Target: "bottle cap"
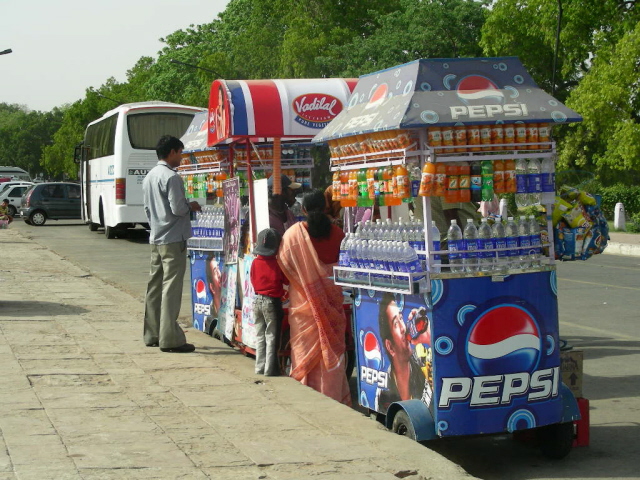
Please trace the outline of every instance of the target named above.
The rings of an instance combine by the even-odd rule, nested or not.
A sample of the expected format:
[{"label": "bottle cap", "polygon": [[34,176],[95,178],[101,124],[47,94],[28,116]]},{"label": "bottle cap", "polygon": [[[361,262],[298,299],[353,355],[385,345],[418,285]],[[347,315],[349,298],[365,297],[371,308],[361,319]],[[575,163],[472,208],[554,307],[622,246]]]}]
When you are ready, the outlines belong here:
[{"label": "bottle cap", "polygon": [[450,221],[451,225],[457,225],[457,220],[455,219],[453,219]]}]

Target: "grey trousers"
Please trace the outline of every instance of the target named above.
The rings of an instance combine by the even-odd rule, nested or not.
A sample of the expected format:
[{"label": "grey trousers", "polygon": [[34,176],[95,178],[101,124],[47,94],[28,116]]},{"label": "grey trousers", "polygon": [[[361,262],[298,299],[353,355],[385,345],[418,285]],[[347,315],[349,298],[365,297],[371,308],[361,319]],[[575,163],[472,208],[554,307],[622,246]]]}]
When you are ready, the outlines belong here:
[{"label": "grey trousers", "polygon": [[146,293],[144,323],[144,341],[146,345],[158,344],[162,348],[174,348],[186,344],[186,336],[177,321],[180,312],[183,289],[183,283],[187,262],[187,256],[186,241],[163,245],[151,245],[151,255],[150,276]]},{"label": "grey trousers", "polygon": [[280,375],[280,369],[278,360],[279,338],[280,329],[283,316],[283,312],[281,299],[258,294],[255,295],[253,303],[253,312],[257,338],[255,372],[256,374],[275,375]]}]

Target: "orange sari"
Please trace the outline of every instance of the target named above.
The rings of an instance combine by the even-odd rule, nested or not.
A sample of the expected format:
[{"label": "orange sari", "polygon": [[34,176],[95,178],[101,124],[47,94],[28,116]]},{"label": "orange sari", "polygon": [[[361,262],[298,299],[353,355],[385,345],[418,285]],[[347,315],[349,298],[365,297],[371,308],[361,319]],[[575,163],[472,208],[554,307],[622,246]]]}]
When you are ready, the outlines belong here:
[{"label": "orange sari", "polygon": [[312,244],[307,230],[301,221],[288,228],[283,237],[278,256],[278,260],[282,270],[289,280],[289,318],[292,368],[290,376],[304,384],[344,404],[351,405],[351,401],[348,383],[345,372],[345,342],[346,320],[343,308],[343,297],[341,287],[334,285],[332,277],[332,265],[325,264],[320,261]]}]

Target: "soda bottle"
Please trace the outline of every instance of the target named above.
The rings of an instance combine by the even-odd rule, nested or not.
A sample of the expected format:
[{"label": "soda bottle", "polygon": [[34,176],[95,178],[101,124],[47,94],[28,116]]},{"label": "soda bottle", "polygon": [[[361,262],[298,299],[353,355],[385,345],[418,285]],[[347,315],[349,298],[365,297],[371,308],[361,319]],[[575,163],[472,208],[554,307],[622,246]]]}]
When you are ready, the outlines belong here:
[{"label": "soda bottle", "polygon": [[404,165],[401,164],[396,167],[395,176],[396,176],[397,192],[397,198],[399,198],[406,202],[411,197],[410,186],[409,173]]},{"label": "soda bottle", "polygon": [[471,199],[471,186],[470,167],[468,162],[461,162],[459,168],[459,193],[458,197],[460,202],[469,202]]},{"label": "soda bottle", "polygon": [[445,196],[445,201],[448,203],[454,203],[459,202],[459,182],[458,167],[455,163],[451,162],[446,165],[447,183],[447,188]]},{"label": "soda bottle", "polygon": [[[442,133],[440,127],[428,127],[428,145],[432,147],[440,147],[442,144]],[[443,150],[440,148],[434,148],[436,153],[439,153]]]},{"label": "soda bottle", "polygon": [[333,172],[332,181],[332,201],[340,201],[341,199],[341,186],[340,171],[337,170]]},{"label": "soda bottle", "polygon": [[454,127],[454,137],[455,135],[454,141],[457,148],[455,148],[455,152],[467,152],[466,144],[467,146],[467,138],[466,127],[462,125],[458,125]]},{"label": "soda bottle", "polygon": [[482,200],[489,202],[493,200],[493,163],[489,160],[484,160],[481,162],[482,176]]},{"label": "soda bottle", "polygon": [[480,129],[478,125],[467,126],[467,142],[471,147],[468,149],[471,151],[480,151],[481,147],[479,146],[481,142],[480,135]]},{"label": "soda bottle", "polygon": [[425,162],[422,171],[419,193],[420,196],[429,196],[433,195],[435,188],[435,180],[436,164],[429,162]]},{"label": "soda bottle", "polygon": [[[453,127],[449,126],[441,126],[442,138],[442,145],[445,146],[450,147],[454,145],[454,140]],[[442,153],[453,153],[455,149],[451,148],[442,149]]]},{"label": "soda bottle", "polygon": [[525,216],[520,216],[518,224],[519,245],[521,248],[519,251],[520,268],[526,269],[530,268],[531,264],[530,259],[531,240],[530,235],[530,226],[528,221]]},{"label": "soda bottle", "polygon": [[552,146],[548,143],[542,143],[545,142],[550,142],[550,127],[548,123],[539,123],[538,126],[538,132],[539,142],[541,142],[540,149],[548,149]]},{"label": "soda bottle", "polygon": [[340,202],[342,206],[346,206],[342,203],[348,200],[349,192],[349,172],[345,170],[340,172]]},{"label": "soda bottle", "polygon": [[530,251],[531,253],[530,258],[532,267],[540,266],[541,244],[541,229],[539,224],[533,215],[530,215],[528,221],[529,219],[529,229],[531,249]]},{"label": "soda bottle", "polygon": [[[413,164],[409,170],[410,174],[411,190],[411,197],[416,197],[419,195],[422,177],[422,172],[417,164]],[[432,184],[434,181],[433,174],[432,176]],[[433,184],[431,190],[433,192]],[[435,165],[434,167],[434,174],[435,172]]]},{"label": "soda bottle", "polygon": [[406,333],[406,337],[407,341],[415,340],[422,334],[428,330],[429,324],[425,306],[419,308],[414,316],[409,316],[406,323],[407,330]]},{"label": "soda bottle", "polygon": [[480,226],[478,229],[478,233],[479,267],[482,272],[491,272],[494,268],[494,259],[495,253],[492,251],[495,247],[493,240],[492,230],[486,219],[488,218],[482,218]]},{"label": "soda bottle", "polygon": [[480,202],[482,199],[482,168],[479,162],[472,162],[470,169],[470,177],[471,197],[471,201],[476,202]]},{"label": "soda bottle", "polygon": [[[539,137],[538,124],[534,123],[527,124],[527,143],[539,143]],[[541,146],[537,145],[529,145],[529,150],[539,150]]]},{"label": "soda bottle", "polygon": [[385,177],[388,187],[387,194],[385,197],[385,204],[389,206],[395,206],[400,205],[402,201],[398,194],[397,178],[393,166],[388,166],[385,170]]},{"label": "soda bottle", "polygon": [[446,166],[442,163],[436,163],[435,185],[435,189],[434,194],[436,196],[444,197],[446,193],[447,181]]},{"label": "soda bottle", "polygon": [[[431,225],[432,245],[432,251],[441,251],[441,240],[440,242],[441,235],[439,230],[434,220],[432,220]],[[441,258],[440,254],[432,254],[433,262],[433,271],[437,273],[441,272]]]},{"label": "soda bottle", "polygon": [[480,148],[484,151],[492,150],[491,145],[491,125],[480,125],[480,143],[484,146]]},{"label": "soda bottle", "polygon": [[387,188],[389,183],[385,177],[385,167],[380,167],[377,173],[379,184],[380,192],[378,200],[379,200],[379,205],[382,206],[386,205],[386,196],[388,192]]},{"label": "soda bottle", "polygon": [[372,168],[373,173],[374,179],[374,192],[375,200],[380,206],[380,201],[382,186],[382,179],[380,175],[380,173],[378,169]]},{"label": "soda bottle", "polygon": [[450,269],[452,273],[459,273],[464,271],[464,268],[462,254],[455,252],[465,250],[464,241],[462,232],[455,219],[452,219],[447,234],[447,241],[448,245]]},{"label": "soda bottle", "polygon": [[502,124],[494,124],[491,128],[491,142],[494,150],[501,150],[504,148],[501,146],[496,146],[504,143],[504,133]]},{"label": "soda bottle", "polygon": [[508,250],[509,263],[512,268],[518,268],[518,260],[519,252],[518,248],[519,244],[519,236],[518,227],[515,222],[513,217],[508,217],[507,224],[505,229],[506,243]]},{"label": "soda bottle", "polygon": [[501,218],[497,218],[492,228],[493,243],[497,251],[497,256],[494,256],[495,267],[496,271],[503,274],[507,272],[508,266],[508,255],[506,239],[506,234],[504,225],[502,222]]},{"label": "soda bottle", "polygon": [[524,207],[529,205],[529,200],[527,174],[527,163],[525,159],[521,158],[515,162],[515,168],[517,191],[516,190],[515,200],[517,207]]},{"label": "soda bottle", "polygon": [[541,167],[540,162],[536,157],[529,160],[527,167],[527,189],[529,193],[529,201],[531,205],[539,205],[541,200],[542,185],[541,184]]},{"label": "soda bottle", "polygon": [[541,203],[545,205],[553,204],[555,199],[555,175],[554,162],[552,158],[544,158],[541,163],[541,189],[542,187]]},{"label": "soda bottle", "polygon": [[467,219],[467,223],[463,232],[463,236],[467,252],[463,254],[463,263],[466,271],[470,273],[478,272],[478,232],[476,227],[474,224],[472,219]]},{"label": "soda bottle", "polygon": [[[521,122],[515,123],[515,144],[521,144],[526,143],[527,139],[527,129],[525,124]],[[526,150],[529,148],[525,145],[523,146],[516,146],[515,150]]]},{"label": "soda bottle", "polygon": [[371,202],[375,200],[376,196],[375,187],[375,168],[369,168],[366,173],[367,187],[367,191],[369,199]]},{"label": "soda bottle", "polygon": [[367,169],[360,169],[358,172],[358,192],[357,205],[362,207],[370,205],[367,204],[368,198],[368,191],[366,173],[367,175]]},{"label": "soda bottle", "polygon": [[494,170],[493,179],[493,186],[494,192],[498,194],[505,193],[505,180],[504,176],[505,170],[505,166],[504,161],[500,160],[493,161],[493,172]]},{"label": "soda bottle", "polygon": [[515,142],[515,124],[505,124],[503,128],[503,143],[509,145],[504,147],[505,151],[507,149],[511,150],[513,147],[509,146]]},{"label": "soda bottle", "polygon": [[504,161],[504,177],[505,193],[517,193],[517,187],[515,167],[516,163],[513,159],[509,159]]}]

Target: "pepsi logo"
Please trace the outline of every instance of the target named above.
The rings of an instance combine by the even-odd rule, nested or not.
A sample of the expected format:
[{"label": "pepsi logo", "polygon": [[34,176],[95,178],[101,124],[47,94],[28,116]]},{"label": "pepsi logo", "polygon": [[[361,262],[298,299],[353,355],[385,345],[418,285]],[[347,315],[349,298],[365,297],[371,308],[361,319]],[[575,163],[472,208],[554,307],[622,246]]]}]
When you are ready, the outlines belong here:
[{"label": "pepsi logo", "polygon": [[331,95],[325,94],[311,93],[298,96],[293,102],[293,110],[300,118],[308,122],[317,123],[325,123],[330,121],[338,115],[342,110],[343,106],[341,101],[337,98]]},{"label": "pepsi logo", "polygon": [[379,106],[384,102],[387,97],[388,93],[388,88],[387,83],[377,86],[371,95],[367,104],[365,107],[365,111],[367,109],[375,108]]},{"label": "pepsi logo", "polygon": [[205,300],[207,295],[206,287],[206,283],[201,279],[197,279],[195,280],[194,281],[194,289],[196,294],[196,298],[199,300]]},{"label": "pepsi logo", "polygon": [[376,335],[371,331],[367,331],[364,335],[362,342],[363,344],[363,352],[365,359],[365,363],[367,367],[376,370],[381,370],[382,366],[382,354],[380,344]]},{"label": "pepsi logo", "polygon": [[490,309],[480,315],[470,329],[466,349],[469,366],[476,375],[483,375],[506,374],[518,372],[533,372],[540,361],[541,347],[541,336],[538,326],[528,311],[516,305],[501,305]]},{"label": "pepsi logo", "polygon": [[470,75],[461,79],[457,86],[456,91],[457,95],[463,102],[468,103],[481,100],[483,104],[493,100],[496,103],[502,103],[504,100],[504,95],[494,82],[486,77],[478,75]]}]

